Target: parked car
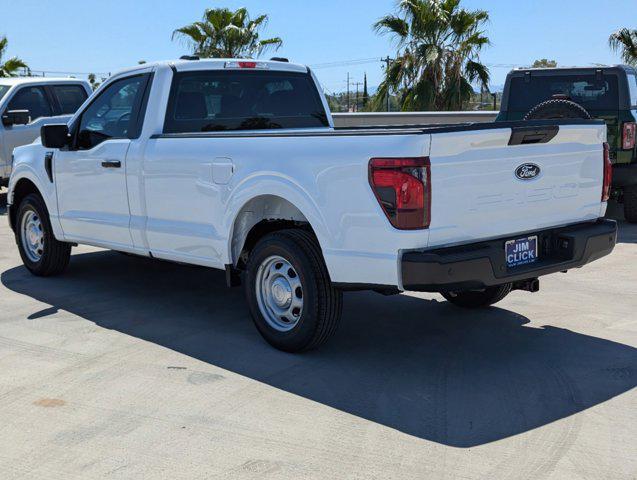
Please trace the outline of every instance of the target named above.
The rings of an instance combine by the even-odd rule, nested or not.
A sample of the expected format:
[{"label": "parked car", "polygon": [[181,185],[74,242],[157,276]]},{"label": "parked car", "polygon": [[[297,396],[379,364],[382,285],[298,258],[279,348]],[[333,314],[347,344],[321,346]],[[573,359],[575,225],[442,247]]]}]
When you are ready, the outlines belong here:
[{"label": "parked car", "polygon": [[586,67],[531,69],[516,69],[508,74],[503,92],[502,105],[497,121],[507,121],[524,119],[587,118],[603,119],[607,126],[611,160],[613,164],[613,177],[612,196],[624,205],[625,218],[630,222],[637,223],[637,150],[636,146],[637,120],[637,70],[632,66],[620,65],[608,67]]},{"label": "parked car", "polygon": [[43,124],[66,122],[92,92],[88,83],[77,79],[60,78],[17,77],[15,78],[0,78],[0,114],[1,118],[0,127],[0,186],[6,186],[11,172],[11,156],[15,147],[32,143],[40,134],[40,129]]},{"label": "parked car", "polygon": [[276,348],[296,352],[322,345],[334,332],[340,320],[343,290],[372,290],[391,294],[406,290],[439,292],[454,305],[471,308],[492,305],[515,289],[537,291],[539,276],[580,267],[611,252],[616,242],[617,223],[603,219],[609,194],[610,168],[604,123],[592,120],[487,123],[439,127],[336,129],[316,78],[307,67],[280,61],[223,60],[145,64],[110,77],[68,123],[42,127],[42,142],[17,148],[8,194],[9,218],[24,265],[35,275],[48,276],[65,271],[73,244],[88,244],[148,257],[226,270],[228,285],[244,284],[248,304],[258,331]]}]

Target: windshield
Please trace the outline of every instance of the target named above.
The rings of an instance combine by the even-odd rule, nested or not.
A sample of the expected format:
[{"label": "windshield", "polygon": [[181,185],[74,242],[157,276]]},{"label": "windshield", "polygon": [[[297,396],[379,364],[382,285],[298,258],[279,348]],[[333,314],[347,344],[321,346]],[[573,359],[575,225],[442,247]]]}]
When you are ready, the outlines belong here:
[{"label": "windshield", "polygon": [[527,80],[522,77],[515,77],[511,79],[508,101],[508,111],[527,112],[540,103],[553,98],[565,98],[579,104],[589,111],[610,110],[618,110],[619,106],[618,89],[618,76],[608,74],[598,79],[595,75],[560,75],[532,76]]},{"label": "windshield", "polygon": [[1,100],[11,87],[7,85],[0,85],[0,100]]}]

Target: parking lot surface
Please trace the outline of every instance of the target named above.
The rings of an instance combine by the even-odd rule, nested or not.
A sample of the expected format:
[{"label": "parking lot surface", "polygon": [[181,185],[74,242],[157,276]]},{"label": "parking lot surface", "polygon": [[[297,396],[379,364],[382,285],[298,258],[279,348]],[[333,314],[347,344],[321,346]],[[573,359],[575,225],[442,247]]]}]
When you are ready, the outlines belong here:
[{"label": "parking lot surface", "polygon": [[76,248],[66,275],[47,279],[33,277],[23,268],[0,200],[0,479],[232,479],[236,478],[309,479],[637,479],[637,227],[622,223],[620,241],[613,254],[583,269],[542,278],[540,293],[514,292],[496,307],[474,312],[457,310],[437,295],[415,294],[386,297],[372,293],[346,293],[343,322],[335,339],[321,350],[301,355],[283,354],[264,343],[251,322],[241,289],[226,289],[222,272],[143,259],[87,247]]}]

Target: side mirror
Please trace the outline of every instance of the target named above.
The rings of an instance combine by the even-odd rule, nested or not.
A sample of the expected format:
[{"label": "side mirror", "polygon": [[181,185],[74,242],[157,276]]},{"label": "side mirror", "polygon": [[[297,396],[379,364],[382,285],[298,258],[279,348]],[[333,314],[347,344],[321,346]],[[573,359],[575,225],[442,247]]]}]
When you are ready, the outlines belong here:
[{"label": "side mirror", "polygon": [[68,124],[49,124],[41,127],[41,142],[44,147],[49,148],[62,148],[70,144],[70,139]]},{"label": "side mirror", "polygon": [[2,121],[3,125],[7,126],[20,125],[27,125],[30,121],[30,115],[29,110],[6,110],[2,116]]}]

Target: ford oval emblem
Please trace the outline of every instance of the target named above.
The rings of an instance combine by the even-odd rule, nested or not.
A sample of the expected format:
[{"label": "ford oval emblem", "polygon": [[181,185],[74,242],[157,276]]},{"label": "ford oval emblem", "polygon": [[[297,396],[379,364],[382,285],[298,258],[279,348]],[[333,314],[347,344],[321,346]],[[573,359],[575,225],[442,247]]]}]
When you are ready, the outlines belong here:
[{"label": "ford oval emblem", "polygon": [[516,177],[521,180],[530,180],[537,177],[540,173],[541,169],[538,165],[531,163],[526,163],[521,165],[516,168],[515,173]]}]

